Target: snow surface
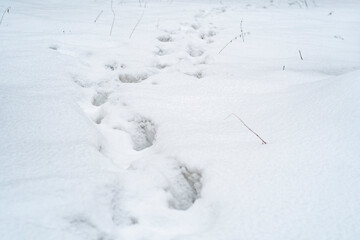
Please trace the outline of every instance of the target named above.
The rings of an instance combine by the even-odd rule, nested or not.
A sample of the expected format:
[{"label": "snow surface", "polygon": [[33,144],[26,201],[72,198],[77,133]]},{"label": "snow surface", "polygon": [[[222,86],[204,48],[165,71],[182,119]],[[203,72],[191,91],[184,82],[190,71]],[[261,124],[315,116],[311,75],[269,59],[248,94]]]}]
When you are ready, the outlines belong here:
[{"label": "snow surface", "polygon": [[[79,0],[73,1],[51,0],[1,0],[0,5],[1,14],[10,6],[10,13],[5,13],[0,28],[0,239],[9,240],[80,240],[205,240],[358,239],[360,235],[360,4],[357,0],[337,1],[306,1],[283,1],[279,0],[217,1],[130,1],[112,0],[115,19],[111,35],[113,17],[110,0]],[[231,113],[236,114],[266,141],[266,146],[236,119]],[[235,39],[219,54],[220,50],[232,39],[241,33],[241,20],[244,37]]]}]

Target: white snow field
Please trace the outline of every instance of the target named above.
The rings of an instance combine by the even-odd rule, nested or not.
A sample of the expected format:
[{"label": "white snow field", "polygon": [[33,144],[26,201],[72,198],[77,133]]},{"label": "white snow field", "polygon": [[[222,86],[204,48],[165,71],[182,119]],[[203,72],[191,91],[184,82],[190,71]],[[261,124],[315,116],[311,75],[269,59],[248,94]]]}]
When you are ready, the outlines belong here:
[{"label": "white snow field", "polygon": [[[310,0],[245,0],[241,1],[189,0],[133,0],[0,0],[0,7],[0,175],[0,240],[355,240],[360,238],[360,1]],[[236,118],[241,119],[268,144],[264,144]]]}]

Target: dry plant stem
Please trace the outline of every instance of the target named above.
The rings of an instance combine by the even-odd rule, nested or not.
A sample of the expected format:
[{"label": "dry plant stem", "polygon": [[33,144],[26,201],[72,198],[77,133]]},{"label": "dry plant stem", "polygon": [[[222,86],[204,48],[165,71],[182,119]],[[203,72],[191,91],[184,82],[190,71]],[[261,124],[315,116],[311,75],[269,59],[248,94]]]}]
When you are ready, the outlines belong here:
[{"label": "dry plant stem", "polygon": [[303,59],[303,57],[301,51],[299,49],[299,54],[302,61]]},{"label": "dry plant stem", "polygon": [[3,13],[1,18],[0,21],[0,26],[6,13],[7,11],[8,13],[11,7],[8,7]]},{"label": "dry plant stem", "polygon": [[143,17],[144,13],[145,12],[143,12],[140,18],[134,27],[129,37],[129,40],[131,38],[135,30],[141,21]]},{"label": "dry plant stem", "polygon": [[95,24],[101,15],[102,15],[103,11],[102,9],[100,12],[101,13],[99,13],[94,21]]},{"label": "dry plant stem", "polygon": [[219,52],[218,54],[220,54],[231,42],[235,39],[233,39],[225,45]]},{"label": "dry plant stem", "polygon": [[220,50],[218,54],[219,54],[231,43],[239,37],[241,37],[241,33],[239,36],[237,36],[230,41]]},{"label": "dry plant stem", "polygon": [[262,144],[267,144],[261,137],[246,125],[246,124],[240,117],[233,113],[232,112],[229,116],[224,119],[225,120],[232,116],[236,117],[243,125],[255,135],[262,141]]},{"label": "dry plant stem", "polygon": [[242,26],[243,20],[241,20],[240,25],[241,33],[241,37],[244,43],[244,35]]},{"label": "dry plant stem", "polygon": [[218,54],[219,54],[231,43],[235,40],[237,40],[238,37],[241,37],[244,43],[244,39],[245,33],[244,34],[242,26],[243,20],[241,20],[240,25],[240,30],[241,32],[239,36],[237,36],[231,40],[220,50]]},{"label": "dry plant stem", "polygon": [[114,24],[115,20],[115,15],[116,17],[115,12],[113,8],[113,0],[111,0],[111,10],[113,14],[113,19],[110,31],[110,36],[111,36]]}]

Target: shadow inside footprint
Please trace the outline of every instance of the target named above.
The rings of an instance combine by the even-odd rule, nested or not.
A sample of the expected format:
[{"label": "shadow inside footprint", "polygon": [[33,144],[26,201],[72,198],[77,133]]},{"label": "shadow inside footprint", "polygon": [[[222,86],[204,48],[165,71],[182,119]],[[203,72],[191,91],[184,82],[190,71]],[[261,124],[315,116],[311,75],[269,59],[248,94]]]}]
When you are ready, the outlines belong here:
[{"label": "shadow inside footprint", "polygon": [[173,40],[173,38],[169,35],[162,35],[164,36],[159,36],[157,39],[161,42],[172,42]]},{"label": "shadow inside footprint", "polygon": [[104,92],[97,92],[97,94],[93,97],[92,104],[95,106],[100,106],[107,102],[109,94],[110,93]]},{"label": "shadow inside footprint", "polygon": [[200,79],[204,77],[206,75],[201,71],[197,71],[193,73],[186,73],[187,75],[195,77],[198,79]]},{"label": "shadow inside footprint", "polygon": [[131,130],[131,137],[134,145],[134,149],[138,151],[140,151],[153,145],[154,140],[155,142],[156,134],[156,129],[155,125],[151,120],[144,117],[137,117],[133,120],[134,124],[134,128],[132,132]]},{"label": "shadow inside footprint", "polygon": [[190,208],[194,203],[201,195],[202,183],[201,181],[202,175],[200,171],[190,171],[185,165],[180,165],[176,177],[169,181],[169,187],[164,191],[168,191],[171,195],[171,197],[168,202],[170,208],[178,210],[186,210]]},{"label": "shadow inside footprint", "polygon": [[204,51],[203,50],[191,47],[189,47],[188,52],[188,54],[192,57],[198,57],[203,55],[204,53]]},{"label": "shadow inside footprint", "polygon": [[163,69],[169,66],[170,65],[164,64],[157,64],[156,67],[158,69]]},{"label": "shadow inside footprint", "polygon": [[134,75],[130,74],[120,74],[119,76],[119,80],[124,83],[138,83],[142,81],[147,79],[150,76],[146,73],[143,73]]},{"label": "shadow inside footprint", "polygon": [[159,47],[158,48],[158,49],[155,53],[155,55],[159,56],[163,56],[167,54],[167,51]]},{"label": "shadow inside footprint", "polygon": [[118,68],[118,64],[116,62],[112,62],[114,63],[105,64],[105,68],[110,70],[113,71],[117,69]]}]

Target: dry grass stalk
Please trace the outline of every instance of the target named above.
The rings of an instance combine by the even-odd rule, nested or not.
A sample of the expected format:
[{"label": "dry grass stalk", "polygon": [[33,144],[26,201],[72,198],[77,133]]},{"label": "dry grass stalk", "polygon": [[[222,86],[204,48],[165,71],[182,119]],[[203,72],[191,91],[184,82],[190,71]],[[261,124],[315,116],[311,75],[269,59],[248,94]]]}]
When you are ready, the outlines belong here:
[{"label": "dry grass stalk", "polygon": [[232,112],[229,116],[224,119],[225,120],[232,116],[236,117],[244,126],[256,136],[262,141],[262,144],[266,144],[268,143],[264,141],[259,135],[246,125],[246,124],[240,117],[233,113]]},{"label": "dry grass stalk", "polygon": [[10,12],[10,8],[12,7],[8,7],[8,8],[4,10],[6,11],[4,11],[0,20],[0,26],[1,24],[6,13],[6,12],[9,13]]}]

